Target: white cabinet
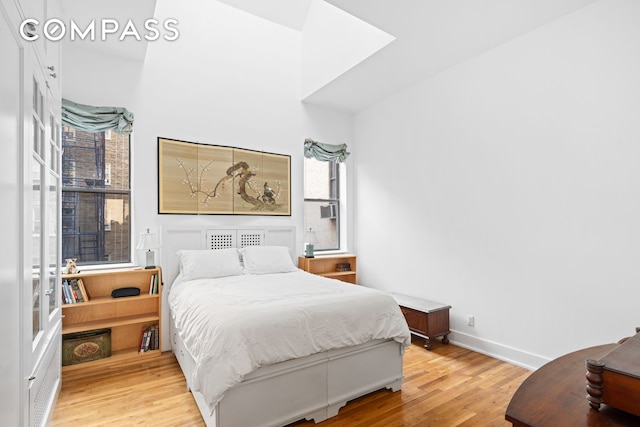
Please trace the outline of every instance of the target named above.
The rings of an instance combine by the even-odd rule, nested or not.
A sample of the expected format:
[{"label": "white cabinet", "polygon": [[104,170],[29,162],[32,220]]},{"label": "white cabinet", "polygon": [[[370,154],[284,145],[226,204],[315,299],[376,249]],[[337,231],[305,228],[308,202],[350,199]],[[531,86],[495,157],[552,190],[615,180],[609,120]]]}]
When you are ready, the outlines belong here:
[{"label": "white cabinet", "polygon": [[24,158],[29,160],[25,164],[23,176],[28,187],[23,207],[31,221],[25,221],[24,233],[25,241],[25,259],[30,266],[31,275],[27,279],[25,300],[29,306],[30,314],[26,324],[32,326],[25,331],[24,341],[26,357],[30,362],[26,367],[29,380],[29,425],[34,426],[44,425],[55,402],[55,397],[60,385],[61,367],[61,301],[59,293],[61,254],[60,244],[61,144],[61,113],[60,100],[54,97],[47,82],[41,62],[32,49],[29,53],[31,62],[25,73],[27,93],[25,97],[27,108],[25,112],[28,130],[25,134]]},{"label": "white cabinet", "polygon": [[60,46],[46,41],[28,42],[21,38],[18,29],[25,16],[46,19],[47,9],[56,10],[59,0],[15,2],[11,0],[0,0],[0,52],[4,53],[0,66],[0,126],[3,166],[0,170],[0,195],[5,202],[0,229],[4,249],[0,264],[0,284],[3,296],[0,300],[0,320],[4,326],[0,351],[0,426],[44,426],[52,410],[60,386],[61,362],[61,302],[57,285],[60,281],[61,251],[60,209],[61,119],[59,71],[54,81],[45,64],[56,59],[59,64]]}]

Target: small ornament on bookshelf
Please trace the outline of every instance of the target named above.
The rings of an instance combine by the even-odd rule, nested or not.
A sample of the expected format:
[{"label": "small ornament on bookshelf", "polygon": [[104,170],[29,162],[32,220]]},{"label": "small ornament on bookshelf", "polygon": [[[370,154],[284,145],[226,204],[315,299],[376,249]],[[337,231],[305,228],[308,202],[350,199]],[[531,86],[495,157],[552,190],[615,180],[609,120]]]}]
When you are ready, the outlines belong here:
[{"label": "small ornament on bookshelf", "polygon": [[66,263],[66,264],[62,271],[62,274],[76,274],[80,272],[76,265],[77,259],[78,258],[68,258],[70,259],[65,259]]},{"label": "small ornament on bookshelf", "polygon": [[351,267],[350,263],[337,263],[336,266],[336,271],[338,272],[342,272],[351,271]]}]

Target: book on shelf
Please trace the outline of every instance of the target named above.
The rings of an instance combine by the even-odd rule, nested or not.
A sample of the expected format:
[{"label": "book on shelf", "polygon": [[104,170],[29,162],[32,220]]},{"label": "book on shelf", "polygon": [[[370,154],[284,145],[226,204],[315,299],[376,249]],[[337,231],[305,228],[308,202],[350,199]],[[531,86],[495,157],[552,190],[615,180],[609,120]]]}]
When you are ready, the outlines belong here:
[{"label": "book on shelf", "polygon": [[63,279],[62,284],[62,300],[64,304],[72,304],[85,302],[89,301],[89,297],[83,282],[81,278],[75,279]]},{"label": "book on shelf", "polygon": [[336,271],[339,272],[346,272],[351,271],[351,267],[350,263],[337,263],[336,266]]},{"label": "book on shelf", "polygon": [[158,294],[158,283],[159,279],[158,274],[152,274],[150,278],[149,290],[149,294],[152,295]]},{"label": "book on shelf", "polygon": [[68,289],[68,282],[65,278],[62,283],[62,291],[61,293],[64,305],[65,304],[70,304],[71,300]]},{"label": "book on shelf", "polygon": [[79,287],[77,279],[72,279],[71,282],[71,289],[73,294],[74,302],[78,303],[79,302],[85,302]]},{"label": "book on shelf", "polygon": [[142,331],[141,335],[139,348],[139,352],[144,352],[144,345],[146,340],[147,330],[148,329],[143,328]]},{"label": "book on shelf", "polygon": [[82,278],[78,278],[77,281],[83,298],[85,302],[88,302],[90,299],[89,295],[83,282],[83,280]]},{"label": "book on shelf", "polygon": [[62,290],[63,302],[66,304],[75,304],[78,300],[75,292],[73,288],[73,284],[71,280],[64,279],[62,286]]},{"label": "book on shelf", "polygon": [[154,338],[154,349],[156,349],[156,350],[160,348],[159,343],[159,327],[158,325],[154,325],[154,331],[155,329]]},{"label": "book on shelf", "polygon": [[145,352],[149,350],[149,342],[152,331],[149,329],[145,332],[144,341],[142,345],[143,349],[143,352]]},{"label": "book on shelf", "polygon": [[159,349],[159,325],[154,325],[142,329],[139,350],[140,353],[146,352],[151,350],[155,350]]},{"label": "book on shelf", "polygon": [[154,284],[155,280],[154,278],[155,274],[153,274],[150,276],[149,289],[149,293],[150,295],[154,293]]}]

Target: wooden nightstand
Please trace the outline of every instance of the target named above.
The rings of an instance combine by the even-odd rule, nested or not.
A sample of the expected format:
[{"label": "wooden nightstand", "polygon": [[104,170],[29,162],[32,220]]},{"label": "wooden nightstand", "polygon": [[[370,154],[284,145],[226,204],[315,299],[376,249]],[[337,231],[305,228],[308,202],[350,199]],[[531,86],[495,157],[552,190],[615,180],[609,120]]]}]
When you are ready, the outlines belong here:
[{"label": "wooden nightstand", "polygon": [[392,295],[396,300],[402,311],[412,334],[416,335],[425,339],[425,349],[429,350],[432,348],[431,339],[441,336],[443,345],[449,342],[447,336],[450,332],[449,327],[449,310],[451,306],[432,301],[394,293]]},{"label": "wooden nightstand", "polygon": [[[334,255],[318,256],[313,258],[299,257],[298,262],[298,267],[308,272],[326,277],[337,279],[349,283],[356,284],[356,256],[351,254],[344,254],[340,255]],[[340,264],[344,265],[345,271],[339,271],[343,269],[338,267]],[[346,264],[349,264],[349,270],[346,270]]]}]

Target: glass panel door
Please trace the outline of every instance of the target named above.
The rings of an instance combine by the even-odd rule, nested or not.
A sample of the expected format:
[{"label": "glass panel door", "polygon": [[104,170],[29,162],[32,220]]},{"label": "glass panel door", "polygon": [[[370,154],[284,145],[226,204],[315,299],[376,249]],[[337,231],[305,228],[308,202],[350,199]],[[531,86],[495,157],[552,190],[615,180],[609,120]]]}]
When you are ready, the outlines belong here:
[{"label": "glass panel door", "polygon": [[[55,110],[49,110],[49,157],[48,161],[49,169],[49,183],[48,187],[47,204],[48,216],[47,220],[48,226],[48,287],[46,293],[49,298],[48,304],[49,326],[54,327],[53,323],[57,317],[61,302],[61,298],[58,294],[60,279],[61,252],[60,241],[60,224],[61,210],[60,206],[61,176],[60,172],[61,156],[61,127],[56,117]],[[48,103],[52,108],[55,104],[53,99],[49,96]]]},{"label": "glass panel door", "polygon": [[46,327],[45,323],[48,318],[48,301],[44,289],[49,279],[43,275],[43,266],[48,261],[44,258],[45,250],[45,234],[48,227],[45,218],[47,218],[45,193],[48,177],[45,171],[46,166],[45,159],[47,154],[45,126],[43,118],[44,106],[44,87],[34,75],[33,82],[32,127],[33,143],[32,164],[31,168],[32,184],[31,209],[32,213],[32,292],[31,296],[32,304],[32,329],[33,351],[37,352],[40,347],[39,343],[43,341],[41,337]]},{"label": "glass panel door", "polygon": [[49,283],[46,293],[49,297],[49,313],[50,318],[55,314],[55,310],[59,307],[59,299],[57,295],[58,284],[59,280],[58,276],[59,256],[59,244],[58,223],[59,215],[58,192],[57,177],[51,172],[48,199],[48,204],[49,216],[48,221],[49,225],[49,229],[48,233],[49,237],[49,246],[48,250],[49,254]]},{"label": "glass panel door", "polygon": [[42,230],[41,188],[42,168],[41,160],[34,154],[32,169],[32,269],[32,307],[33,315],[32,331],[33,333],[32,338],[35,342],[43,328],[41,312],[42,300],[41,284]]}]

